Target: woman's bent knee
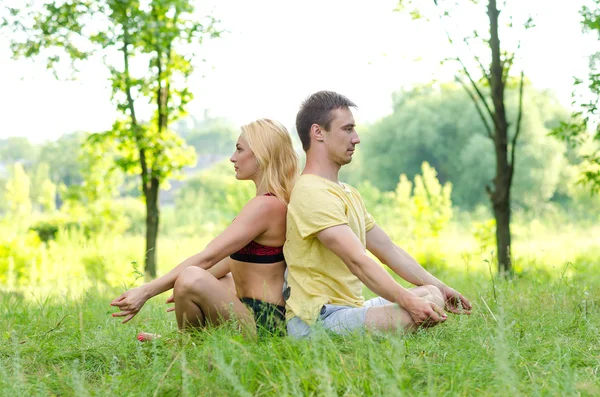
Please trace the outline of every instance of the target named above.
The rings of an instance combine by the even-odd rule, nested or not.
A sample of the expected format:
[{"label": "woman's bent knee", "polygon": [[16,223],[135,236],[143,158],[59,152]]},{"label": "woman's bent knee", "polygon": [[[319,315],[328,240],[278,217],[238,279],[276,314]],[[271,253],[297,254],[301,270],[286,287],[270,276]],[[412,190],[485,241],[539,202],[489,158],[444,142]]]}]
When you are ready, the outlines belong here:
[{"label": "woman's bent knee", "polygon": [[174,293],[184,293],[192,289],[197,289],[209,279],[214,277],[209,272],[204,269],[194,266],[190,266],[181,272],[176,280],[174,287]]}]

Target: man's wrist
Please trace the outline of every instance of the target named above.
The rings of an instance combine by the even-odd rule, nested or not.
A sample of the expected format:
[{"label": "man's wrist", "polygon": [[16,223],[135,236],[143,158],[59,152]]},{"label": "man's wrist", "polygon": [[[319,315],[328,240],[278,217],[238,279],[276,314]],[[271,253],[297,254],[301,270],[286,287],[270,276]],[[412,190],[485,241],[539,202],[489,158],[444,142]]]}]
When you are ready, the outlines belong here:
[{"label": "man's wrist", "polygon": [[412,292],[406,289],[402,288],[402,290],[397,294],[395,302],[396,303],[402,308],[406,308],[411,300],[416,297]]},{"label": "man's wrist", "polygon": [[437,279],[434,280],[436,281],[431,284],[433,285],[441,290],[447,287],[443,282]]}]

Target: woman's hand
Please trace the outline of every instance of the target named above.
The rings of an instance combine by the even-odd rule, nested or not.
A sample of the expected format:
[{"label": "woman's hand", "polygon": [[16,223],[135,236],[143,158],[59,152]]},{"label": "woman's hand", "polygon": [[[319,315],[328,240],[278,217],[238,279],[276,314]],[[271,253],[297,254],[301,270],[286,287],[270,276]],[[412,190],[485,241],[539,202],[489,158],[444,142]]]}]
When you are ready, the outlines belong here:
[{"label": "woman's hand", "polygon": [[[166,301],[167,304],[174,303],[175,303],[174,299],[174,295],[172,294]],[[171,306],[166,309],[167,312],[170,312],[175,311],[175,306]]]},{"label": "woman's hand", "polygon": [[111,315],[114,317],[126,317],[121,323],[125,323],[132,319],[141,309],[149,297],[142,286],[127,291],[120,295],[119,297],[112,301],[110,305],[118,307],[120,311]]}]

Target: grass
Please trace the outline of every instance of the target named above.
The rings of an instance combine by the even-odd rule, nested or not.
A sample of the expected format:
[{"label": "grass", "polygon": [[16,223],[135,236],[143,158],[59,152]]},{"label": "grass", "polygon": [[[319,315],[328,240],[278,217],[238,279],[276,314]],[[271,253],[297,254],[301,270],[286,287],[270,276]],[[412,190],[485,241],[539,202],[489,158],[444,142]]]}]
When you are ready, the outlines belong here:
[{"label": "grass", "polygon": [[[140,248],[142,243],[131,240],[115,239],[84,245],[67,242],[70,250],[49,252],[41,263],[56,268],[45,278],[59,285],[62,267],[52,264],[53,257],[65,262],[63,276],[70,281],[51,293],[45,288],[4,288],[0,294],[0,395],[122,396],[389,396],[412,395],[447,396],[493,395],[558,396],[600,395],[600,276],[597,261],[600,256],[598,245],[586,244],[583,250],[574,252],[571,263],[561,263],[551,260],[564,254],[558,246],[537,256],[532,252],[522,255],[520,265],[525,270],[511,280],[492,279],[486,262],[474,255],[461,265],[455,260],[453,266],[435,265],[435,274],[470,298],[476,309],[471,316],[450,316],[449,321],[438,327],[411,335],[392,335],[356,334],[344,338],[317,331],[313,339],[297,341],[286,338],[267,338],[256,341],[244,340],[229,326],[184,334],[177,332],[174,314],[164,312],[166,294],[150,301],[135,319],[124,325],[109,315],[115,310],[107,304],[123,290],[86,278],[95,273],[89,269],[80,276],[87,281],[70,288],[79,273],[69,273],[76,263],[86,268],[85,257],[100,258],[117,269],[110,277],[123,273],[128,283],[134,280],[128,261],[137,259],[125,246]],[[167,242],[162,245],[161,255],[185,256],[193,243]],[[135,339],[139,331],[159,332],[165,337],[142,345]],[[46,277],[41,266],[38,270],[40,279]]]}]

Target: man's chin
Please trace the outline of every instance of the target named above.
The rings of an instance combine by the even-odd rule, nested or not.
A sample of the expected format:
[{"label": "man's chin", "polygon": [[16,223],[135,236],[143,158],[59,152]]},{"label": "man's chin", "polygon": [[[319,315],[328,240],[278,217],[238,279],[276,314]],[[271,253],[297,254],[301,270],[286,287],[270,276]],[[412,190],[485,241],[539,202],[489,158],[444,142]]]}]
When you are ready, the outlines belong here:
[{"label": "man's chin", "polygon": [[350,155],[344,155],[346,156],[341,156],[337,157],[334,161],[336,163],[340,166],[343,166],[349,164],[351,161],[352,163],[352,156]]}]

